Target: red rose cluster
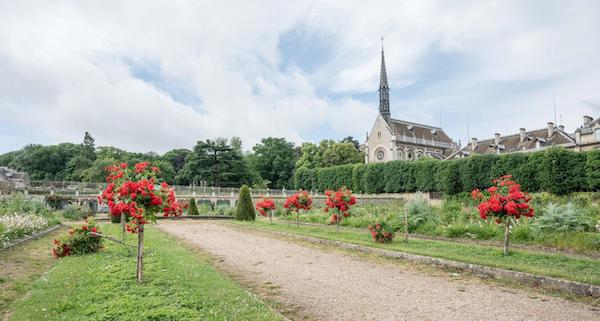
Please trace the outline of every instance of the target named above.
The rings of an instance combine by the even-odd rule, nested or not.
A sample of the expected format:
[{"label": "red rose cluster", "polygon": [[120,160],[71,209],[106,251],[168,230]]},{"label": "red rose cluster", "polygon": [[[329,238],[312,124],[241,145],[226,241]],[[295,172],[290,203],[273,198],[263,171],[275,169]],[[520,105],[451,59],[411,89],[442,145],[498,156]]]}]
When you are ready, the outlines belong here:
[{"label": "red rose cluster", "polygon": [[337,191],[327,190],[325,191],[326,199],[326,203],[325,212],[327,212],[331,209],[337,210],[337,213],[334,213],[331,218],[331,223],[339,223],[342,217],[349,217],[350,215],[348,211],[352,205],[356,205],[356,198],[352,194],[350,190],[346,188],[341,188]]},{"label": "red rose cluster", "polygon": [[297,212],[302,209],[306,211],[310,210],[312,206],[312,199],[310,196],[308,191],[302,191],[302,190],[287,198],[283,207]]},{"label": "red rose cluster", "polygon": [[120,165],[108,166],[106,169],[109,173],[106,180],[109,183],[99,198],[100,203],[106,203],[109,207],[111,215],[118,216],[124,213],[132,218],[126,229],[133,233],[137,232],[140,225],[156,221],[156,214],[162,212],[164,217],[172,215],[177,216],[182,213],[181,205],[177,202],[174,191],[164,182],[158,185],[156,176],[159,171],[158,167],[152,166],[147,162],[136,163],[133,169],[130,169],[126,163],[121,163]]},{"label": "red rose cluster", "polygon": [[521,186],[512,180],[512,175],[505,175],[493,181],[494,185],[488,188],[486,193],[476,189],[471,192],[471,197],[475,200],[482,201],[478,207],[481,219],[486,219],[490,216],[494,217],[496,222],[498,223],[511,217],[518,220],[521,216],[534,217],[534,210],[529,204],[531,198],[528,194],[521,191]]},{"label": "red rose cluster", "polygon": [[267,217],[269,212],[276,209],[275,203],[274,203],[273,199],[269,198],[263,198],[262,200],[256,203],[255,207],[256,209],[262,216]]},{"label": "red rose cluster", "polygon": [[392,241],[395,236],[395,233],[385,226],[380,223],[376,223],[378,224],[368,226],[368,230],[369,230],[374,241],[378,242],[379,243],[388,243]]},{"label": "red rose cluster", "polygon": [[102,238],[95,234],[99,231],[93,219],[87,219],[86,222],[82,226],[75,228],[69,230],[67,236],[60,239],[55,239],[53,242],[52,255],[57,258],[68,256],[74,254],[84,254],[96,252],[102,249]]}]

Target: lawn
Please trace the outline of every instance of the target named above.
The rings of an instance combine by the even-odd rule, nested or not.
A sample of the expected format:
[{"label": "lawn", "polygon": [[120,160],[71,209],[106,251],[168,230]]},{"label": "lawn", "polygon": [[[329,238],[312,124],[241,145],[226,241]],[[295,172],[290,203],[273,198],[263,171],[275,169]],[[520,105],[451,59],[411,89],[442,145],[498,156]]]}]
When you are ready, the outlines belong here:
[{"label": "lawn", "polygon": [[506,257],[502,255],[502,249],[487,246],[440,241],[410,239],[407,243],[396,238],[391,244],[380,244],[373,241],[367,230],[363,232],[344,229],[337,233],[332,228],[325,226],[308,226],[302,225],[298,227],[294,224],[275,222],[271,225],[266,221],[259,220],[254,222],[241,222],[237,221],[228,223],[244,227],[251,227],[266,230],[278,231],[309,236],[319,238],[339,241],[427,256],[524,272],[535,274],[560,278],[596,285],[600,285],[600,260],[580,258],[565,255],[521,250],[511,250],[511,255]]},{"label": "lawn", "polygon": [[[145,282],[140,285],[135,282],[135,255],[129,255],[125,247],[106,241],[106,249],[98,254],[67,257],[59,260],[45,276],[33,283],[30,295],[25,299],[16,303],[14,312],[10,320],[164,320],[283,320],[280,316],[256,297],[221,274],[194,252],[150,226],[145,234]],[[118,225],[102,225],[102,232],[119,235]],[[136,236],[128,235],[130,242],[134,242]]]}]

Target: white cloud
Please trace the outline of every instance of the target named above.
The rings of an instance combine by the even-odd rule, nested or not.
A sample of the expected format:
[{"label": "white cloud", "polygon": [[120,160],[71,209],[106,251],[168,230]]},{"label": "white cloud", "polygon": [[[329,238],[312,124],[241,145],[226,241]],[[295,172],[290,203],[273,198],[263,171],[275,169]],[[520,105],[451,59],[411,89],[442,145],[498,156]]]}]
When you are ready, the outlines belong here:
[{"label": "white cloud", "polygon": [[[298,143],[319,132],[328,135],[362,137],[371,126],[376,112],[377,104],[367,104],[343,94],[376,91],[379,73],[379,36],[384,34],[388,72],[393,92],[411,84],[420,86],[421,93],[392,101],[393,115],[412,120],[437,124],[439,107],[444,107],[444,127],[457,139],[464,138],[464,113],[470,109],[473,135],[485,137],[496,131],[514,131],[521,127],[542,127],[551,115],[552,91],[556,90],[559,109],[568,127],[574,128],[583,114],[597,112],[592,105],[600,100],[597,88],[600,80],[599,45],[593,33],[600,29],[599,5],[593,1],[571,3],[506,1],[500,2],[391,1],[374,3],[341,1],[310,1],[298,2],[266,1],[259,4],[243,1],[201,2],[179,1],[105,1],[94,3],[72,1],[0,3],[0,74],[0,119],[31,132],[31,137],[2,137],[0,141],[38,141],[44,143],[81,140],[83,131],[90,131],[100,145],[112,145],[136,151],[163,151],[180,147],[191,147],[197,140],[219,136],[241,136],[247,149],[264,136],[283,136]],[[283,58],[279,46],[280,36],[299,25],[315,33],[326,33],[332,41],[332,56],[310,74],[296,67],[280,69]],[[426,65],[423,59],[433,48],[462,57],[470,65],[447,79],[424,82],[421,78]],[[161,81],[176,85],[199,98],[199,105],[175,99],[165,88],[136,78],[131,63],[156,65]],[[536,88],[494,87],[499,83],[539,83]],[[342,92],[341,98],[326,97],[316,92]]]}]

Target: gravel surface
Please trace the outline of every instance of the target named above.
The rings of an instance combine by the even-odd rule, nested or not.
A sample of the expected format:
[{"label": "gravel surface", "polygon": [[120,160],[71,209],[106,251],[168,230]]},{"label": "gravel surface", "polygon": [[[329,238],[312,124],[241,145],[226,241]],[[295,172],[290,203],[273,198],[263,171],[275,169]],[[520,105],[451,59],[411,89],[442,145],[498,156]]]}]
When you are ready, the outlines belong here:
[{"label": "gravel surface", "polygon": [[272,284],[278,287],[278,299],[289,305],[299,306],[303,313],[315,320],[539,320],[600,320],[600,311],[597,307],[544,295],[452,277],[447,273],[439,275],[423,272],[409,266],[404,267],[397,264],[373,261],[335,251],[329,251],[271,237],[267,235],[220,224],[200,222],[160,222],[160,229],[194,243],[206,251],[220,257],[223,265],[256,284]]}]

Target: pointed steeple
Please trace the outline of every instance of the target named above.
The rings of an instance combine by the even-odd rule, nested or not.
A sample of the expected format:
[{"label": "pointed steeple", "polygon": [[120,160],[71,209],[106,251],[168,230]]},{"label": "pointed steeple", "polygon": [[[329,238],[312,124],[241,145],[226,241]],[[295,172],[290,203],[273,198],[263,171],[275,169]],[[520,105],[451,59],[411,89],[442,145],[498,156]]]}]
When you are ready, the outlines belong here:
[{"label": "pointed steeple", "polygon": [[390,118],[389,93],[389,87],[387,77],[385,62],[383,44],[383,38],[382,36],[381,65],[380,77],[379,94],[379,112],[387,122]]}]

